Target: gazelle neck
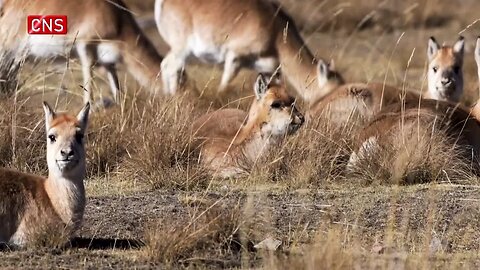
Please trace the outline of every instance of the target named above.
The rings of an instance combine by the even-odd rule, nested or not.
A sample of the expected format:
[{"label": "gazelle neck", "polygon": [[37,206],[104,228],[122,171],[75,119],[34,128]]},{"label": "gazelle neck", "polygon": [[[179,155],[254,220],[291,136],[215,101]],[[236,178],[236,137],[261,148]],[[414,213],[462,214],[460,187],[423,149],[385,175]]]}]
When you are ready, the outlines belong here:
[{"label": "gazelle neck", "polygon": [[55,210],[62,220],[67,226],[71,226],[75,229],[77,229],[82,219],[86,202],[85,189],[83,181],[85,177],[85,163],[77,165],[77,168],[67,174],[59,173],[55,168],[49,168],[49,175],[45,182],[45,189]]},{"label": "gazelle neck", "polygon": [[256,101],[255,101],[251,108],[246,123],[242,126],[234,143],[239,149],[246,158],[251,161],[255,161],[259,157],[269,148],[271,144],[276,142],[278,138],[269,134],[267,134],[262,131],[262,127],[258,125],[257,120],[257,110],[255,109]]}]

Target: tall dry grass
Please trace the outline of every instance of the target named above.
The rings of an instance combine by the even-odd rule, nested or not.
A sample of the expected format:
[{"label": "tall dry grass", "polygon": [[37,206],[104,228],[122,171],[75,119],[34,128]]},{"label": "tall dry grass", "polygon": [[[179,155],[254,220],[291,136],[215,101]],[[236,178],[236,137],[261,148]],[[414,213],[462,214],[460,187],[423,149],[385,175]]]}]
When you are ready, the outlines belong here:
[{"label": "tall dry grass", "polygon": [[364,146],[357,149],[358,159],[353,166],[349,167],[349,176],[362,182],[367,185],[376,184],[415,184],[435,182],[440,183],[477,184],[475,174],[477,167],[477,161],[465,146],[456,143],[456,138],[452,138],[446,131],[435,126],[435,123],[426,123],[422,121],[416,121],[398,129],[385,131],[387,134]]},{"label": "tall dry grass", "polygon": [[136,119],[131,122],[125,128],[127,140],[131,143],[131,149],[124,159],[120,172],[128,179],[137,179],[149,183],[153,189],[163,188],[188,189],[206,186],[207,180],[204,169],[199,167],[194,150],[189,146],[192,139],[191,126],[195,113],[194,106],[190,99],[185,96],[180,97],[162,98],[146,103],[143,108],[138,108],[131,112]]},{"label": "tall dry grass", "polygon": [[15,90],[19,88],[21,83],[19,79],[19,72],[21,68],[22,63],[22,59],[16,59],[11,53],[7,52],[2,52],[0,55],[0,91],[1,97],[7,97],[12,95]]},{"label": "tall dry grass", "polygon": [[[400,194],[418,186],[396,186],[426,183],[426,188],[436,187],[437,183],[459,183],[474,187],[478,180],[470,173],[471,164],[462,157],[462,149],[453,147],[441,136],[424,133],[409,137],[401,143],[386,146],[370,157],[349,176],[345,170],[349,155],[354,148],[355,124],[339,127],[323,119],[302,127],[296,135],[286,138],[283,143],[255,163],[249,176],[235,181],[214,180],[198,165],[195,152],[190,146],[190,127],[194,118],[205,111],[219,108],[227,103],[232,107],[238,106],[239,102],[229,102],[241,94],[250,95],[250,87],[244,92],[231,94],[225,102],[211,102],[212,95],[205,94],[198,101],[188,96],[152,99],[143,93],[131,95],[139,87],[124,81],[128,92],[120,105],[106,111],[99,110],[92,115],[87,141],[88,181],[95,181],[106,176],[112,176],[110,181],[143,182],[150,189],[175,191],[194,191],[208,198],[209,192],[228,194],[218,202],[189,206],[183,218],[167,218],[152,222],[145,232],[146,247],[140,251],[149,263],[163,266],[200,268],[225,267],[247,268],[260,266],[266,269],[337,269],[366,268],[389,269],[393,268],[414,269],[441,266],[459,267],[478,266],[478,259],[474,255],[455,251],[475,249],[475,215],[456,215],[460,206],[441,216],[438,209],[447,204],[433,193],[427,206],[418,203],[418,193],[407,193],[406,199]],[[363,1],[361,7],[356,3],[340,3],[336,1],[312,1],[302,6],[296,1],[284,0],[284,4],[306,31],[366,31],[377,28],[384,31],[417,27],[428,27],[450,22],[450,16],[444,17],[443,10],[457,8],[457,1],[408,1],[400,3],[389,1]],[[29,81],[41,81],[42,72],[32,71],[35,76],[26,76],[27,84],[18,84],[18,70],[7,61],[1,61],[6,67],[5,87],[7,95],[0,100],[0,166],[18,168],[25,172],[46,173],[45,150],[45,135],[40,100],[33,101],[35,89]],[[292,224],[281,224],[284,218],[273,215],[282,199],[273,202],[277,205],[267,207],[249,203],[249,198],[237,199],[245,192],[261,190],[260,186],[269,186],[279,184],[290,191],[306,189],[308,197],[332,189],[326,200],[334,202],[338,212],[327,211],[313,234],[300,219],[297,232]],[[455,248],[442,244],[440,254],[431,255],[433,229],[445,228],[452,223],[446,237]],[[282,247],[276,252],[253,251],[252,245],[264,239],[268,234],[282,239]],[[386,64],[383,57],[376,64],[373,58],[370,72],[384,74]],[[151,8],[152,1],[134,1],[139,11]],[[353,192],[338,200],[348,190],[371,191],[363,197]],[[38,245],[56,245],[55,238],[46,237]],[[264,190],[263,202],[276,190]],[[413,203],[417,210],[405,209],[397,205],[409,205]],[[74,110],[76,105],[66,102],[65,107]],[[306,213],[313,216],[324,210]],[[379,237],[379,244],[370,250]],[[401,63],[405,57],[396,55]],[[214,92],[211,86],[206,87],[207,91]],[[282,230],[282,226],[288,227],[289,231]],[[461,20],[469,20],[468,14]],[[282,193],[286,198],[291,193]],[[44,84],[58,84],[48,81]]]},{"label": "tall dry grass", "polygon": [[239,204],[227,205],[217,202],[210,205],[201,204],[200,207],[192,208],[193,214],[189,219],[173,220],[159,220],[152,223],[146,232],[146,247],[143,251],[145,260],[152,261],[170,267],[182,265],[186,266],[207,265],[225,267],[238,267],[239,257],[238,253],[245,252],[249,252],[251,243],[242,239],[244,219],[242,219],[241,210]]}]

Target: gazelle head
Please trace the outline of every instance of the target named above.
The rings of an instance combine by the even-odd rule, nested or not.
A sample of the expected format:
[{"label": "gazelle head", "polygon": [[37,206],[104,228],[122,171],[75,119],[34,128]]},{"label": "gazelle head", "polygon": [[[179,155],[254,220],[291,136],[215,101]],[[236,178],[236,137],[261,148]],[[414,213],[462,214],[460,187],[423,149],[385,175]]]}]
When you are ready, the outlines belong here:
[{"label": "gazelle head", "polygon": [[45,120],[47,139],[47,161],[50,175],[56,177],[71,179],[84,178],[85,172],[85,160],[86,156],[84,142],[84,136],[87,126],[90,107],[89,103],[86,104],[76,117],[62,113],[56,113],[45,101],[43,105],[45,113]]},{"label": "gazelle head", "polygon": [[255,98],[250,110],[249,117],[249,121],[254,121],[260,128],[262,136],[273,136],[275,137],[293,134],[304,122],[304,116],[299,112],[295,106],[295,99],[289,95],[284,87],[280,85],[278,81],[260,74],[257,78],[254,86]]},{"label": "gazelle head", "polygon": [[452,46],[440,46],[432,36],[428,42],[428,49],[427,53],[429,61],[428,72],[428,90],[427,97],[432,99],[443,100],[458,102],[463,92],[463,71],[462,71],[464,52],[464,39],[461,35],[457,42]]},{"label": "gazelle head", "polygon": [[328,93],[335,89],[341,85],[345,84],[345,81],[341,74],[335,70],[335,65],[333,60],[330,61],[330,63],[326,63],[325,61],[320,59],[317,64],[317,79],[319,87],[322,89],[324,93]]}]

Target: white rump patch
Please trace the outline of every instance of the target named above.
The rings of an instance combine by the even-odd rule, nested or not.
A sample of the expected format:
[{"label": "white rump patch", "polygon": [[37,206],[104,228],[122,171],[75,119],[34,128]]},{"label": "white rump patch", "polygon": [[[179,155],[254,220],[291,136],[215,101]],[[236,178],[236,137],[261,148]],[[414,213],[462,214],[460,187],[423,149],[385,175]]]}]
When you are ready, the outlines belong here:
[{"label": "white rump patch", "polygon": [[372,155],[379,147],[378,141],[376,137],[372,136],[362,143],[361,147],[358,149],[358,153],[357,154],[354,150],[350,156],[347,166],[347,170],[352,172],[357,165],[359,161],[368,157]]},{"label": "white rump patch", "polygon": [[100,43],[97,47],[97,57],[100,63],[105,64],[112,64],[117,63],[120,59],[121,55],[119,49],[115,44],[111,43]]},{"label": "white rump patch", "polygon": [[58,56],[66,54],[67,45],[67,41],[65,37],[59,36],[37,35],[33,35],[28,37],[27,43],[27,47],[30,54],[37,57],[46,58]]},{"label": "white rump patch", "polygon": [[209,42],[201,36],[197,34],[193,33],[188,39],[188,47],[196,58],[197,58],[205,63],[209,64],[224,63],[226,56],[226,52],[225,48],[217,46],[211,42]]}]

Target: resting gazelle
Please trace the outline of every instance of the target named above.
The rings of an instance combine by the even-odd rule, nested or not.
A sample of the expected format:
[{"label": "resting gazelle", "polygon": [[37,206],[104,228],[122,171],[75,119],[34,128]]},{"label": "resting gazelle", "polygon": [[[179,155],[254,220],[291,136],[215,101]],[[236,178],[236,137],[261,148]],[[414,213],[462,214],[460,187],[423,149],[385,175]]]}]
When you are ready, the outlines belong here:
[{"label": "resting gazelle", "polygon": [[84,138],[87,126],[90,106],[88,102],[77,116],[54,112],[48,104],[44,103],[47,147],[47,162],[50,175],[46,178],[8,169],[0,169],[0,242],[19,247],[23,247],[34,243],[46,234],[59,234],[58,237],[68,237],[78,229],[82,221],[86,203],[84,181],[86,170],[86,158]]},{"label": "resting gazelle", "polygon": [[[241,68],[251,68],[260,73],[273,74],[280,65],[282,74],[286,77],[306,103],[310,104],[337,86],[330,84],[334,81],[343,82],[340,74],[318,63],[302,38],[292,19],[278,6],[272,2],[261,0],[201,0],[156,0],[155,7],[155,17],[159,33],[170,47],[169,52],[162,63],[162,74],[164,86],[164,90],[173,95],[184,80],[184,69],[188,58],[193,56],[207,63],[224,63],[223,73],[220,84],[219,91],[224,91],[228,85],[237,74]],[[324,72],[328,80],[317,80],[317,72]]]},{"label": "resting gazelle", "polygon": [[[351,155],[348,168],[352,169],[357,165],[359,161],[370,156],[382,147],[389,144],[393,141],[402,139],[405,136],[419,136],[417,130],[421,130],[427,128],[427,132],[433,132],[445,136],[444,140],[452,144],[460,146],[466,156],[470,159],[478,160],[480,156],[480,118],[479,99],[473,108],[466,108],[457,103],[427,99],[417,102],[408,102],[395,104],[384,108],[359,134],[355,151]],[[480,38],[476,41],[475,58],[479,72],[479,83],[480,81]]]},{"label": "resting gazelle", "polygon": [[222,109],[202,116],[194,122],[192,131],[200,151],[200,162],[211,171],[213,175],[225,178],[246,174],[257,159],[270,148],[278,144],[287,135],[293,134],[304,123],[304,118],[294,105],[294,98],[290,96],[282,86],[273,80],[269,82],[267,77],[259,75],[255,83],[254,89],[255,97],[248,113],[238,109]]},{"label": "resting gazelle", "polygon": [[[400,102],[417,102],[421,97],[417,93],[407,90],[401,90],[395,87],[378,83],[349,83],[339,87],[315,103],[307,113],[307,118],[313,118],[324,113],[336,123],[345,123],[353,118],[360,117],[363,122],[367,122],[373,118],[383,107]],[[428,74],[428,89],[423,98],[455,102],[458,102],[463,92],[463,74],[462,70],[464,50],[464,38],[460,36],[456,43],[452,46],[440,46],[432,36],[428,42],[428,48],[427,53],[429,61]]]}]

